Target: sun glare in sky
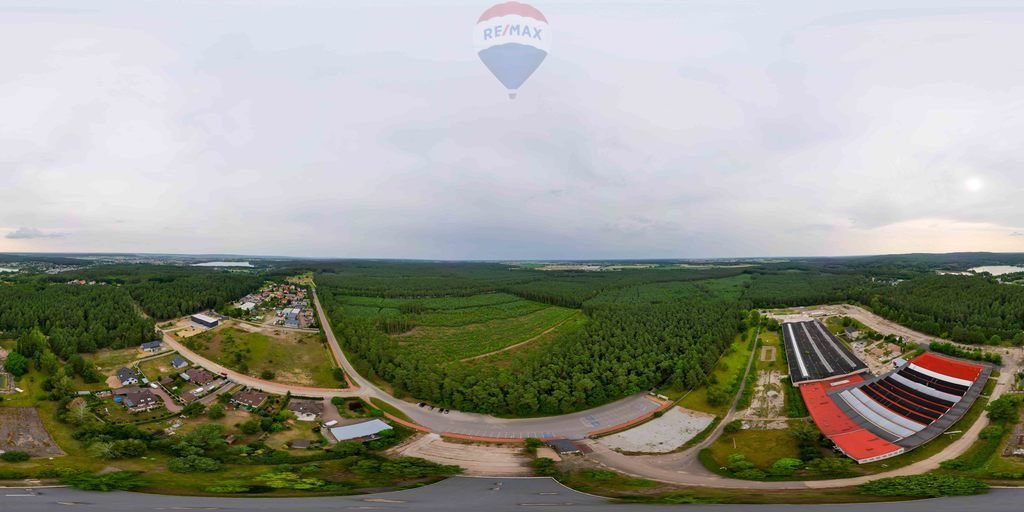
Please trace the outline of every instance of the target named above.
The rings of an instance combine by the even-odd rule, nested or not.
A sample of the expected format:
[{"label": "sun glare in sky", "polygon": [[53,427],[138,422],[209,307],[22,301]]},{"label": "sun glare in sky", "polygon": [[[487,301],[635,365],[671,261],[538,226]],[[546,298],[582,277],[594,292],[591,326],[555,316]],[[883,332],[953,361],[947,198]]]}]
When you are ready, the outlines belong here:
[{"label": "sun glare in sky", "polygon": [[984,183],[980,178],[976,177],[972,177],[965,181],[965,188],[969,191],[974,192],[978,192],[984,188]]}]

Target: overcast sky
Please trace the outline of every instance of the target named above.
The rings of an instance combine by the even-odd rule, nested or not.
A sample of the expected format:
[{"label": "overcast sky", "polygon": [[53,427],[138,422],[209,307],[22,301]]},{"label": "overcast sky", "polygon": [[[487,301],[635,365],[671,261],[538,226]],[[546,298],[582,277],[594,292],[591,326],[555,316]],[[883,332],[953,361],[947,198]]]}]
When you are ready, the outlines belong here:
[{"label": "overcast sky", "polygon": [[531,1],[550,20],[551,54],[512,101],[475,54],[472,27],[491,1],[94,1],[0,0],[0,251],[201,252],[311,256],[502,259],[707,257],[852,254],[968,250],[1024,251],[1024,3],[967,1],[745,2]]}]

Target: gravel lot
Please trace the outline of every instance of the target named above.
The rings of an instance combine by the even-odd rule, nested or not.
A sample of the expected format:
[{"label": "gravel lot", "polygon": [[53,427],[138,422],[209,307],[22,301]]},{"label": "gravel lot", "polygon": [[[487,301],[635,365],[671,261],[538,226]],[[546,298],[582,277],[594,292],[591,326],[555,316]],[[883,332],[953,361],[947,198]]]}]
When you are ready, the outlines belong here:
[{"label": "gravel lot", "polygon": [[463,467],[466,475],[479,476],[531,476],[532,472],[528,465],[529,460],[518,445],[506,446],[487,446],[446,441],[437,434],[430,433],[419,436],[404,444],[389,450],[390,453],[404,456],[421,458],[442,464],[457,465]]},{"label": "gravel lot", "polygon": [[676,407],[669,409],[660,417],[628,430],[598,439],[599,443],[618,451],[638,453],[663,453],[670,452],[680,447],[712,423],[714,416],[709,414]]}]

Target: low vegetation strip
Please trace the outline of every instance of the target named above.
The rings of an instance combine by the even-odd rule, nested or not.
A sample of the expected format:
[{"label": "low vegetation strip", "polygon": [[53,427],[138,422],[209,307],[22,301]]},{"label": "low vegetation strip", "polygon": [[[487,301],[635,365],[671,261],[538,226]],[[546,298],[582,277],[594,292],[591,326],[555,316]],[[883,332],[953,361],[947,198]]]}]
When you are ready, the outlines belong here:
[{"label": "low vegetation strip", "polygon": [[981,494],[987,491],[988,485],[975,479],[958,476],[930,475],[919,475],[903,476],[879,479],[860,486],[858,490],[861,494],[877,496],[886,496],[924,498],[930,498],[952,496],[964,496]]},{"label": "low vegetation strip", "polygon": [[477,360],[489,357],[505,351],[517,349],[553,333],[557,329],[569,321],[581,315],[581,314],[576,313],[561,320],[556,324],[537,335],[520,342],[495,350],[482,354],[465,358],[459,361],[466,361]]},{"label": "low vegetation strip", "polygon": [[412,350],[426,355],[436,361],[444,362],[494,352],[503,348],[535,338],[556,327],[579,312],[571,309],[550,306],[518,317],[492,320],[483,323],[466,325],[459,327],[418,327],[409,333],[396,338],[402,350]]}]

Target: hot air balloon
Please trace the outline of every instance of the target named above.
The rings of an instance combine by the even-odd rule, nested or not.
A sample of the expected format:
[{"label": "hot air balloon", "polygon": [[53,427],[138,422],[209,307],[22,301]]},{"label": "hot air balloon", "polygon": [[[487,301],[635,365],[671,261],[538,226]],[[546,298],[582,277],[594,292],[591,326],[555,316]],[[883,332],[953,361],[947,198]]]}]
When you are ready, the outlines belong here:
[{"label": "hot air balloon", "polygon": [[492,6],[481,15],[475,27],[474,37],[479,57],[490,71],[507,88],[510,99],[514,99],[518,90],[547,57],[550,41],[550,34],[546,18],[539,10],[527,4],[511,1]]}]

